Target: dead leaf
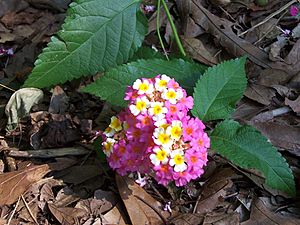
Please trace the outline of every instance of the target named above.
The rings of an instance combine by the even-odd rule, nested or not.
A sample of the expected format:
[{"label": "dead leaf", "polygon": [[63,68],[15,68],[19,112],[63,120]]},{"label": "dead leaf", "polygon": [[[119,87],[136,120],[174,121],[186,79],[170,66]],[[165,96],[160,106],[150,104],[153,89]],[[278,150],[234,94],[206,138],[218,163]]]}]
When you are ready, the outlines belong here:
[{"label": "dead leaf", "polygon": [[255,101],[264,105],[270,105],[272,98],[275,97],[275,92],[273,89],[262,86],[263,85],[250,84],[246,89],[244,93],[245,96]]},{"label": "dead leaf", "polygon": [[8,122],[6,127],[7,131],[13,131],[17,126],[19,122],[19,120],[29,114],[30,110],[34,104],[37,104],[43,98],[43,94],[42,90],[35,88],[23,88],[18,90],[11,96],[11,97],[5,108],[5,112],[8,118]]},{"label": "dead leaf", "polygon": [[215,55],[217,51],[213,52],[215,53],[210,52],[208,48],[206,46],[208,45],[204,45],[200,39],[192,38],[188,38],[182,37],[181,39],[185,48],[185,49],[190,56],[194,59],[198,60],[198,61],[207,65],[212,66],[219,63],[219,60],[215,57],[213,56]]},{"label": "dead leaf", "polygon": [[257,81],[256,84],[263,85],[267,87],[271,87],[274,85],[282,85],[286,83],[291,79],[292,75],[282,70],[274,69],[266,69],[261,72]]},{"label": "dead leaf", "polygon": [[64,91],[60,86],[55,86],[53,89],[52,97],[51,98],[48,112],[55,114],[64,114],[68,108],[69,106],[69,98]]},{"label": "dead leaf", "polygon": [[257,224],[257,225],[261,224],[272,225],[295,225],[300,224],[300,220],[298,219],[293,218],[289,217],[284,217],[277,214],[268,210],[268,209],[265,205],[262,200],[258,199],[257,199],[252,206],[251,214],[249,220],[241,223],[241,225],[253,225]]},{"label": "dead leaf", "polygon": [[204,220],[204,216],[196,213],[182,213],[175,217],[170,220],[170,224],[171,223],[175,225],[189,225],[202,224]]},{"label": "dead leaf", "polygon": [[45,165],[41,165],[35,166],[18,171],[10,172],[2,174],[0,174],[0,205],[9,204],[13,204],[18,198],[21,195],[26,191],[29,186],[39,180],[50,171],[48,164],[43,164]]},{"label": "dead leaf", "polygon": [[285,105],[286,105],[290,106],[292,110],[296,113],[300,113],[300,96],[298,96],[298,98],[296,100],[292,101],[287,98],[285,98]]},{"label": "dead leaf", "polygon": [[151,196],[142,188],[134,182],[134,181],[127,177],[122,177],[116,174],[116,180],[119,192],[122,199],[124,203],[130,218],[133,225],[148,224],[162,224],[166,223],[166,219],[167,213],[162,210],[162,205]]},{"label": "dead leaf", "polygon": [[296,126],[292,126],[285,123],[287,122],[281,122],[269,121],[271,122],[255,123],[256,122],[250,124],[253,126],[269,139],[274,146],[285,149],[290,152],[290,153],[295,155],[300,156],[300,141],[299,136],[300,132],[300,128]]},{"label": "dead leaf", "polygon": [[224,201],[224,197],[225,197],[227,193],[226,189],[230,188],[233,184],[231,180],[231,177],[235,175],[235,172],[230,168],[226,168],[224,169],[219,171],[211,176],[211,178],[208,182],[204,184],[203,189],[198,199],[195,212],[200,214],[204,214],[212,211],[219,205]]},{"label": "dead leaf", "polygon": [[79,220],[81,216],[82,217],[87,213],[85,210],[76,208],[64,207],[59,208],[54,205],[55,204],[49,204],[48,202],[48,206],[50,211],[55,218],[63,225],[70,225],[79,224]]},{"label": "dead leaf", "polygon": [[104,221],[103,222],[102,224],[113,224],[124,225],[128,223],[125,223],[124,217],[121,213],[121,211],[120,211],[118,206],[115,206],[113,209],[108,212],[103,216],[102,216]]},{"label": "dead leaf", "polygon": [[191,10],[191,14],[196,23],[209,33],[216,37],[221,45],[230,53],[237,57],[241,56],[246,55],[254,62],[263,67],[268,68],[272,68],[272,66],[267,54],[263,51],[256,47],[250,43],[238,37],[232,30],[233,24],[229,21],[223,18],[222,19],[216,16],[211,13],[201,5],[201,0],[192,0]]},{"label": "dead leaf", "polygon": [[203,225],[239,225],[239,214],[234,212],[230,213],[226,213],[220,212],[222,213],[214,212],[212,213],[208,213],[210,214],[206,215],[204,220]]}]

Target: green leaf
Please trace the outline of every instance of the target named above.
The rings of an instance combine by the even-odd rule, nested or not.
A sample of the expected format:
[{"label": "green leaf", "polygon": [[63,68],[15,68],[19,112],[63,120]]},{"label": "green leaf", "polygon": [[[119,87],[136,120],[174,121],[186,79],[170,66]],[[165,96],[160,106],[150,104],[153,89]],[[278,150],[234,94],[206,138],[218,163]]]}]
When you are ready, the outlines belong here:
[{"label": "green leaf", "polygon": [[225,120],[216,127],[210,136],[211,140],[211,148],[218,153],[227,158],[235,164],[243,168],[251,169],[253,168],[259,170],[266,177],[266,184],[270,187],[287,193],[291,195],[295,195],[295,184],[292,172],[284,158],[281,155],[267,140],[260,132],[249,126],[242,126],[238,123],[232,120]]},{"label": "green leaf", "polygon": [[71,80],[86,75],[94,74],[99,71],[104,71],[109,68],[126,62],[141,45],[147,29],[146,26],[147,21],[143,14],[139,10],[139,0],[77,0],[70,5],[67,17],[61,31],[58,33],[57,37],[52,37],[51,41],[39,56],[38,60],[35,63],[35,67],[29,77],[25,82],[25,86],[46,87]]},{"label": "green leaf", "polygon": [[155,59],[153,58],[163,59],[165,58],[160,52],[156,51],[151,48],[143,46],[136,51],[133,56],[129,61],[136,61],[140,59]]},{"label": "green leaf", "polygon": [[245,72],[244,67],[246,59],[245,57],[238,59],[227,61],[212,67],[208,69],[204,75],[200,78],[196,85],[194,92],[194,107],[192,110],[192,114],[197,117],[204,121],[223,119],[228,118],[234,110],[236,102],[241,98],[243,94],[246,87],[247,81]]},{"label": "green leaf", "polygon": [[132,85],[135,80],[142,77],[149,78],[156,76],[158,74],[165,74],[171,77],[175,78],[175,80],[179,82],[182,87],[186,89],[189,94],[191,94],[196,81],[197,81],[203,72],[205,71],[206,67],[199,64],[187,62],[181,59],[175,59],[168,61],[160,59],[150,59],[148,60],[141,60],[124,65],[113,68],[107,72],[101,77],[97,81],[83,89],[83,91],[100,97],[104,100],[106,100],[115,105],[126,106],[126,102],[123,100],[127,86]]}]

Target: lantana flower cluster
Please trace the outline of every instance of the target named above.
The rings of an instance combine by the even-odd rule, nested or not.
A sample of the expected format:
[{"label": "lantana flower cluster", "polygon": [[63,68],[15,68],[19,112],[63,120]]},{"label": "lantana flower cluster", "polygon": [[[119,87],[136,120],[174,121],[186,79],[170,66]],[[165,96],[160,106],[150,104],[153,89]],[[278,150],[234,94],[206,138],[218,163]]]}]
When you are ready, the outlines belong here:
[{"label": "lantana flower cluster", "polygon": [[137,172],[147,174],[153,174],[155,179],[161,184],[165,186],[174,181],[177,186],[182,186],[187,184],[191,180],[200,177],[204,172],[203,168],[207,162],[207,150],[210,146],[210,140],[207,134],[204,130],[205,126],[199,119],[190,117],[188,113],[193,106],[193,98],[187,95],[186,91],[173,79],[165,75],[158,75],[151,79],[142,78],[135,81],[133,85],[127,88],[125,99],[129,101],[129,107],[117,115],[112,117],[109,127],[103,132],[103,150],[107,157],[110,167],[116,170],[119,174],[124,175],[133,172]]}]

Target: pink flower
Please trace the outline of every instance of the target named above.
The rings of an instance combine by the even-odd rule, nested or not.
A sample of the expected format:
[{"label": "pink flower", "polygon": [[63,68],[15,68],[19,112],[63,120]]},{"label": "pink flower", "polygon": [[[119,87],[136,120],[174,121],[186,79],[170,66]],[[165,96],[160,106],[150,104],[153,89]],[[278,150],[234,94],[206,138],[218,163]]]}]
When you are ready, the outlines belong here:
[{"label": "pink flower", "polygon": [[191,174],[187,171],[182,171],[184,172],[173,173],[173,178],[175,181],[175,185],[179,187],[179,186],[183,186],[187,184],[192,178]]},{"label": "pink flower", "polygon": [[197,138],[195,138],[191,141],[191,145],[194,150],[202,152],[208,151],[207,150],[210,146],[210,140],[206,133],[202,132],[204,133],[197,133],[199,134]]},{"label": "pink flower", "polygon": [[290,15],[293,16],[297,16],[297,15],[299,11],[298,7],[293,5],[290,7]]}]

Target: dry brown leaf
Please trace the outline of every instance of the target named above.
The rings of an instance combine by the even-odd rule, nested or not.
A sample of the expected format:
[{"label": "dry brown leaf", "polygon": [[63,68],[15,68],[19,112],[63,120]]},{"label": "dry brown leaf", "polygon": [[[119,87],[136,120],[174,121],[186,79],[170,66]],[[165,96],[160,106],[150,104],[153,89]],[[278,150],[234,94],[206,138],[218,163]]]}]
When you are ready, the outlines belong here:
[{"label": "dry brown leaf", "polygon": [[171,223],[175,225],[189,225],[202,224],[204,220],[204,217],[205,216],[194,213],[190,213],[186,214],[181,214],[171,219],[170,222]]},{"label": "dry brown leaf", "polygon": [[198,60],[198,61],[207,65],[212,66],[219,63],[218,59],[215,57],[214,56],[202,42],[201,40],[194,38],[188,38],[182,37],[181,39],[185,48],[185,49],[190,56],[194,59]]},{"label": "dry brown leaf", "polygon": [[296,126],[292,126],[287,124],[284,122],[276,122],[272,121],[270,122],[265,122],[259,123],[261,122],[255,123],[255,122],[251,124],[253,126],[258,130],[271,141],[272,144],[277,147],[286,149],[286,150],[295,155],[300,156],[300,140],[299,136],[300,132],[300,128]]},{"label": "dry brown leaf", "polygon": [[230,188],[233,184],[231,180],[231,177],[235,175],[235,172],[230,168],[226,168],[224,169],[219,171],[213,175],[212,175],[210,180],[206,183],[205,184],[197,202],[196,211],[194,212],[201,214],[207,213],[213,211],[216,207],[222,203],[222,198],[223,200],[227,193],[226,189]]},{"label": "dry brown leaf", "polygon": [[291,107],[292,110],[297,113],[300,113],[300,96],[298,96],[298,98],[296,100],[292,101],[287,98],[285,100],[285,104]]},{"label": "dry brown leaf", "polygon": [[245,96],[255,101],[264,105],[268,105],[270,104],[273,97],[275,97],[275,90],[262,86],[263,85],[250,84],[246,89],[244,93]]},{"label": "dry brown leaf", "polygon": [[104,219],[103,224],[113,224],[124,225],[126,224],[124,220],[122,215],[121,215],[120,211],[116,205],[115,207],[104,215],[103,218]]},{"label": "dry brown leaf", "polygon": [[122,177],[116,174],[116,181],[120,195],[125,205],[130,218],[133,225],[148,224],[162,224],[166,223],[166,217],[169,215],[160,208],[162,208],[161,204],[157,201],[131,179],[127,177]]},{"label": "dry brown leaf", "polygon": [[220,43],[226,50],[232,54],[237,57],[247,55],[251,60],[257,64],[266,68],[271,68],[277,66],[269,64],[271,63],[268,58],[268,54],[256,47],[250,43],[238,37],[232,30],[233,24],[229,21],[225,19],[217,17],[211,13],[201,5],[201,0],[192,0],[191,11],[192,18],[196,21],[195,22],[209,33],[216,37]]},{"label": "dry brown leaf", "polygon": [[267,87],[271,87],[274,85],[281,85],[287,83],[291,78],[291,74],[289,74],[282,70],[274,69],[266,69],[262,71],[256,83],[257,84],[263,85]]},{"label": "dry brown leaf", "polygon": [[79,224],[78,222],[80,217],[84,216],[84,215],[88,212],[82,209],[66,207],[59,208],[57,207],[53,204],[48,204],[49,209],[55,218],[63,225],[70,225]]},{"label": "dry brown leaf", "polygon": [[226,213],[220,212],[222,213],[214,212],[207,215],[206,216],[204,220],[203,225],[239,225],[239,214],[234,212],[230,213]]},{"label": "dry brown leaf", "polygon": [[289,217],[284,217],[272,212],[267,208],[262,200],[258,199],[257,199],[252,206],[251,215],[250,214],[250,219],[240,224],[243,225],[264,225],[262,224],[271,225],[295,225],[300,224],[300,220],[298,219],[293,218]]},{"label": "dry brown leaf", "polygon": [[46,164],[42,165],[40,165],[31,167],[18,171],[10,172],[2,174],[0,174],[0,205],[9,204],[11,204],[15,202],[18,198],[21,195],[26,191],[29,186],[39,180],[50,171],[49,166]]}]

